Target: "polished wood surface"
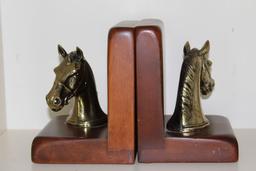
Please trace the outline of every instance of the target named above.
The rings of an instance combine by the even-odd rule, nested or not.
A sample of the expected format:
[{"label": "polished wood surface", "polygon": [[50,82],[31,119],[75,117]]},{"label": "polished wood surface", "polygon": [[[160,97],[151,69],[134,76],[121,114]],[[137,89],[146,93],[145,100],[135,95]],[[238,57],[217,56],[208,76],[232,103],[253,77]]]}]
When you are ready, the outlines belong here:
[{"label": "polished wood surface", "polygon": [[[162,42],[162,23],[157,20],[147,20],[143,25],[143,23],[135,28],[136,44],[136,81],[137,103],[138,150],[138,158],[139,162],[147,163],[162,162],[234,162],[238,160],[238,145],[230,124],[226,118],[219,116],[209,116],[211,124],[208,128],[203,130],[193,135],[188,136],[168,133],[165,128],[166,124],[164,121],[164,110],[163,87],[163,65]],[[176,99],[176,94],[171,96]]]},{"label": "polished wood surface", "polygon": [[256,171],[255,158],[256,150],[255,146],[256,142],[256,136],[251,136],[256,134],[256,129],[249,128],[251,129],[234,129],[235,134],[239,142],[239,162],[235,163],[209,163],[205,164],[199,163],[174,163],[142,164],[137,162],[133,165],[119,165],[106,164],[92,165],[82,164],[76,165],[72,164],[50,165],[32,164],[30,160],[30,155],[28,155],[29,150],[30,152],[31,144],[30,144],[34,137],[38,132],[38,130],[7,130],[4,134],[0,135],[0,148],[1,152],[0,157],[0,170],[3,171],[188,171],[245,171]]},{"label": "polished wood surface", "polygon": [[[206,128],[198,131],[193,134],[189,135],[185,135],[174,133],[166,132],[165,136],[163,137],[164,141],[164,147],[160,149],[144,149],[140,155],[141,162],[151,163],[160,162],[236,162],[238,159],[238,144],[228,119],[222,116],[214,115],[205,115],[209,120],[211,124]],[[170,120],[170,115],[165,116],[166,124],[169,118]]]},{"label": "polished wood surface", "polygon": [[39,133],[33,141],[32,146],[32,161],[36,163],[60,163],[64,164],[75,163],[132,163],[133,161],[129,154],[133,154],[134,151],[128,150],[109,152],[107,145],[107,127],[102,127],[98,128],[88,129],[77,128],[73,126],[69,126],[64,123],[67,116],[58,116],[50,121],[46,127]]},{"label": "polished wood surface", "polygon": [[32,146],[32,161],[36,163],[108,163],[129,164],[134,163],[135,155],[135,88],[135,69],[134,34],[133,29],[136,23],[137,22],[122,22],[115,26],[109,31],[108,44],[108,123],[107,127],[88,129],[80,129],[64,124],[65,116],[57,117],[50,122],[33,141]]},{"label": "polished wood surface", "polygon": [[108,99],[108,109],[109,117],[108,124],[109,122],[108,131],[108,149],[111,151],[129,150],[133,151],[135,146],[135,83],[135,44],[133,30],[136,22],[125,22],[119,23],[116,27],[112,28],[109,35],[108,52],[108,90],[109,94]]},{"label": "polished wood surface", "polygon": [[149,148],[161,148],[165,145],[162,137],[164,136],[163,117],[163,82],[162,41],[162,35],[161,31],[162,23],[158,20],[144,20],[135,28],[136,46],[136,71],[137,101],[137,110],[138,132],[138,145],[139,157],[140,159],[141,150]]}]

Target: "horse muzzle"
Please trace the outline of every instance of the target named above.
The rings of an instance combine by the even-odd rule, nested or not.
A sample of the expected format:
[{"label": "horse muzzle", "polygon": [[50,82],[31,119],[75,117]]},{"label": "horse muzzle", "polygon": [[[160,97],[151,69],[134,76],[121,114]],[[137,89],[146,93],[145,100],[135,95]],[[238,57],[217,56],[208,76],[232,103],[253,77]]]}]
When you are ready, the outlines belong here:
[{"label": "horse muzzle", "polygon": [[202,86],[200,87],[201,89],[201,94],[204,96],[208,97],[212,92],[215,86],[215,82],[214,79],[211,79],[210,81],[206,83]]},{"label": "horse muzzle", "polygon": [[47,103],[51,110],[57,112],[55,111],[60,111],[63,107],[64,106],[63,101],[60,97],[56,96],[53,96],[47,95],[46,98]]}]

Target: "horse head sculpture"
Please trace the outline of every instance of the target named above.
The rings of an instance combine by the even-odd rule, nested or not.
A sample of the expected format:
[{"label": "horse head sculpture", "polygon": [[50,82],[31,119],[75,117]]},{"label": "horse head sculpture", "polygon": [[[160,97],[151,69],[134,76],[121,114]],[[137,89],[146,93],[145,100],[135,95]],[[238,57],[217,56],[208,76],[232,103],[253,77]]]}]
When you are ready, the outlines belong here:
[{"label": "horse head sculpture", "polygon": [[54,111],[58,111],[62,109],[66,105],[67,105],[72,97],[75,97],[75,101],[73,110],[71,114],[67,118],[66,122],[69,124],[80,127],[85,127],[87,128],[103,126],[107,123],[107,116],[102,110],[99,104],[97,94],[95,82],[93,74],[91,68],[87,62],[84,58],[83,53],[81,49],[77,47],[75,51],[68,53],[58,44],[58,50],[59,54],[63,59],[59,66],[54,69],[56,76],[53,86],[50,91],[46,97],[46,100],[50,109]]},{"label": "horse head sculpture", "polygon": [[210,44],[207,40],[203,47],[199,50],[195,48],[191,50],[188,41],[184,47],[184,58],[181,70],[179,85],[176,104],[175,108],[174,113],[170,119],[167,124],[167,130],[174,132],[179,132],[184,133],[193,131],[197,129],[203,128],[209,125],[209,121],[204,115],[201,108],[200,95],[203,97],[208,97],[211,93],[215,85],[214,81],[211,77],[211,67],[212,63],[209,59]]}]

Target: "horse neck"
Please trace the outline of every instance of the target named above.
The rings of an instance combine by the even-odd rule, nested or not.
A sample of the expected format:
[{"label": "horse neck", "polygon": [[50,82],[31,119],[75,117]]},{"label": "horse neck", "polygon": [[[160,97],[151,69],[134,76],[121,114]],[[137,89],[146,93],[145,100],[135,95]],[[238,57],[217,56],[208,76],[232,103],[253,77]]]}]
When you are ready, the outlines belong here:
[{"label": "horse neck", "polygon": [[201,67],[201,63],[200,59],[195,57],[196,58],[190,59],[185,59],[182,66],[182,70],[180,78],[179,87],[176,104],[175,113],[178,114],[178,113],[189,118],[190,118],[192,114],[191,111],[195,111],[198,113],[202,113],[200,101],[200,81]]},{"label": "horse neck", "polygon": [[80,114],[90,115],[87,117],[92,117],[96,114],[102,112],[102,111],[99,104],[97,94],[95,82],[92,70],[87,62],[85,62],[85,72],[87,80],[83,83],[82,84],[76,96],[75,95],[75,100],[74,109],[76,113],[82,113]]}]

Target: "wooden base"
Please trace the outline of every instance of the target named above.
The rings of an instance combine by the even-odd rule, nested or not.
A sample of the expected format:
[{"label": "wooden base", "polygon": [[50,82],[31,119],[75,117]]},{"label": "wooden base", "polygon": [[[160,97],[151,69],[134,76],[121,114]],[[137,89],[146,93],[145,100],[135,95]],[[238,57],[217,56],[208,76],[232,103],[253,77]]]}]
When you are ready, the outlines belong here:
[{"label": "wooden base", "polygon": [[[184,135],[175,133],[171,133],[167,131],[165,137],[163,137],[164,142],[164,146],[161,148],[147,149],[143,149],[143,148],[139,150],[139,162],[149,163],[156,162],[236,162],[238,159],[238,144],[233,132],[231,126],[229,122],[225,117],[221,116],[211,115],[207,116],[211,124],[204,129],[199,130],[189,135]],[[166,123],[171,116],[165,116]]]},{"label": "wooden base", "polygon": [[34,140],[32,144],[32,161],[36,163],[95,163],[125,163],[123,164],[133,163],[134,151],[130,150],[116,151],[108,151],[107,144],[107,126],[103,127],[90,129],[86,130],[86,129],[77,128],[68,125],[64,123],[67,116],[60,116],[55,118],[51,121],[49,123]]}]

